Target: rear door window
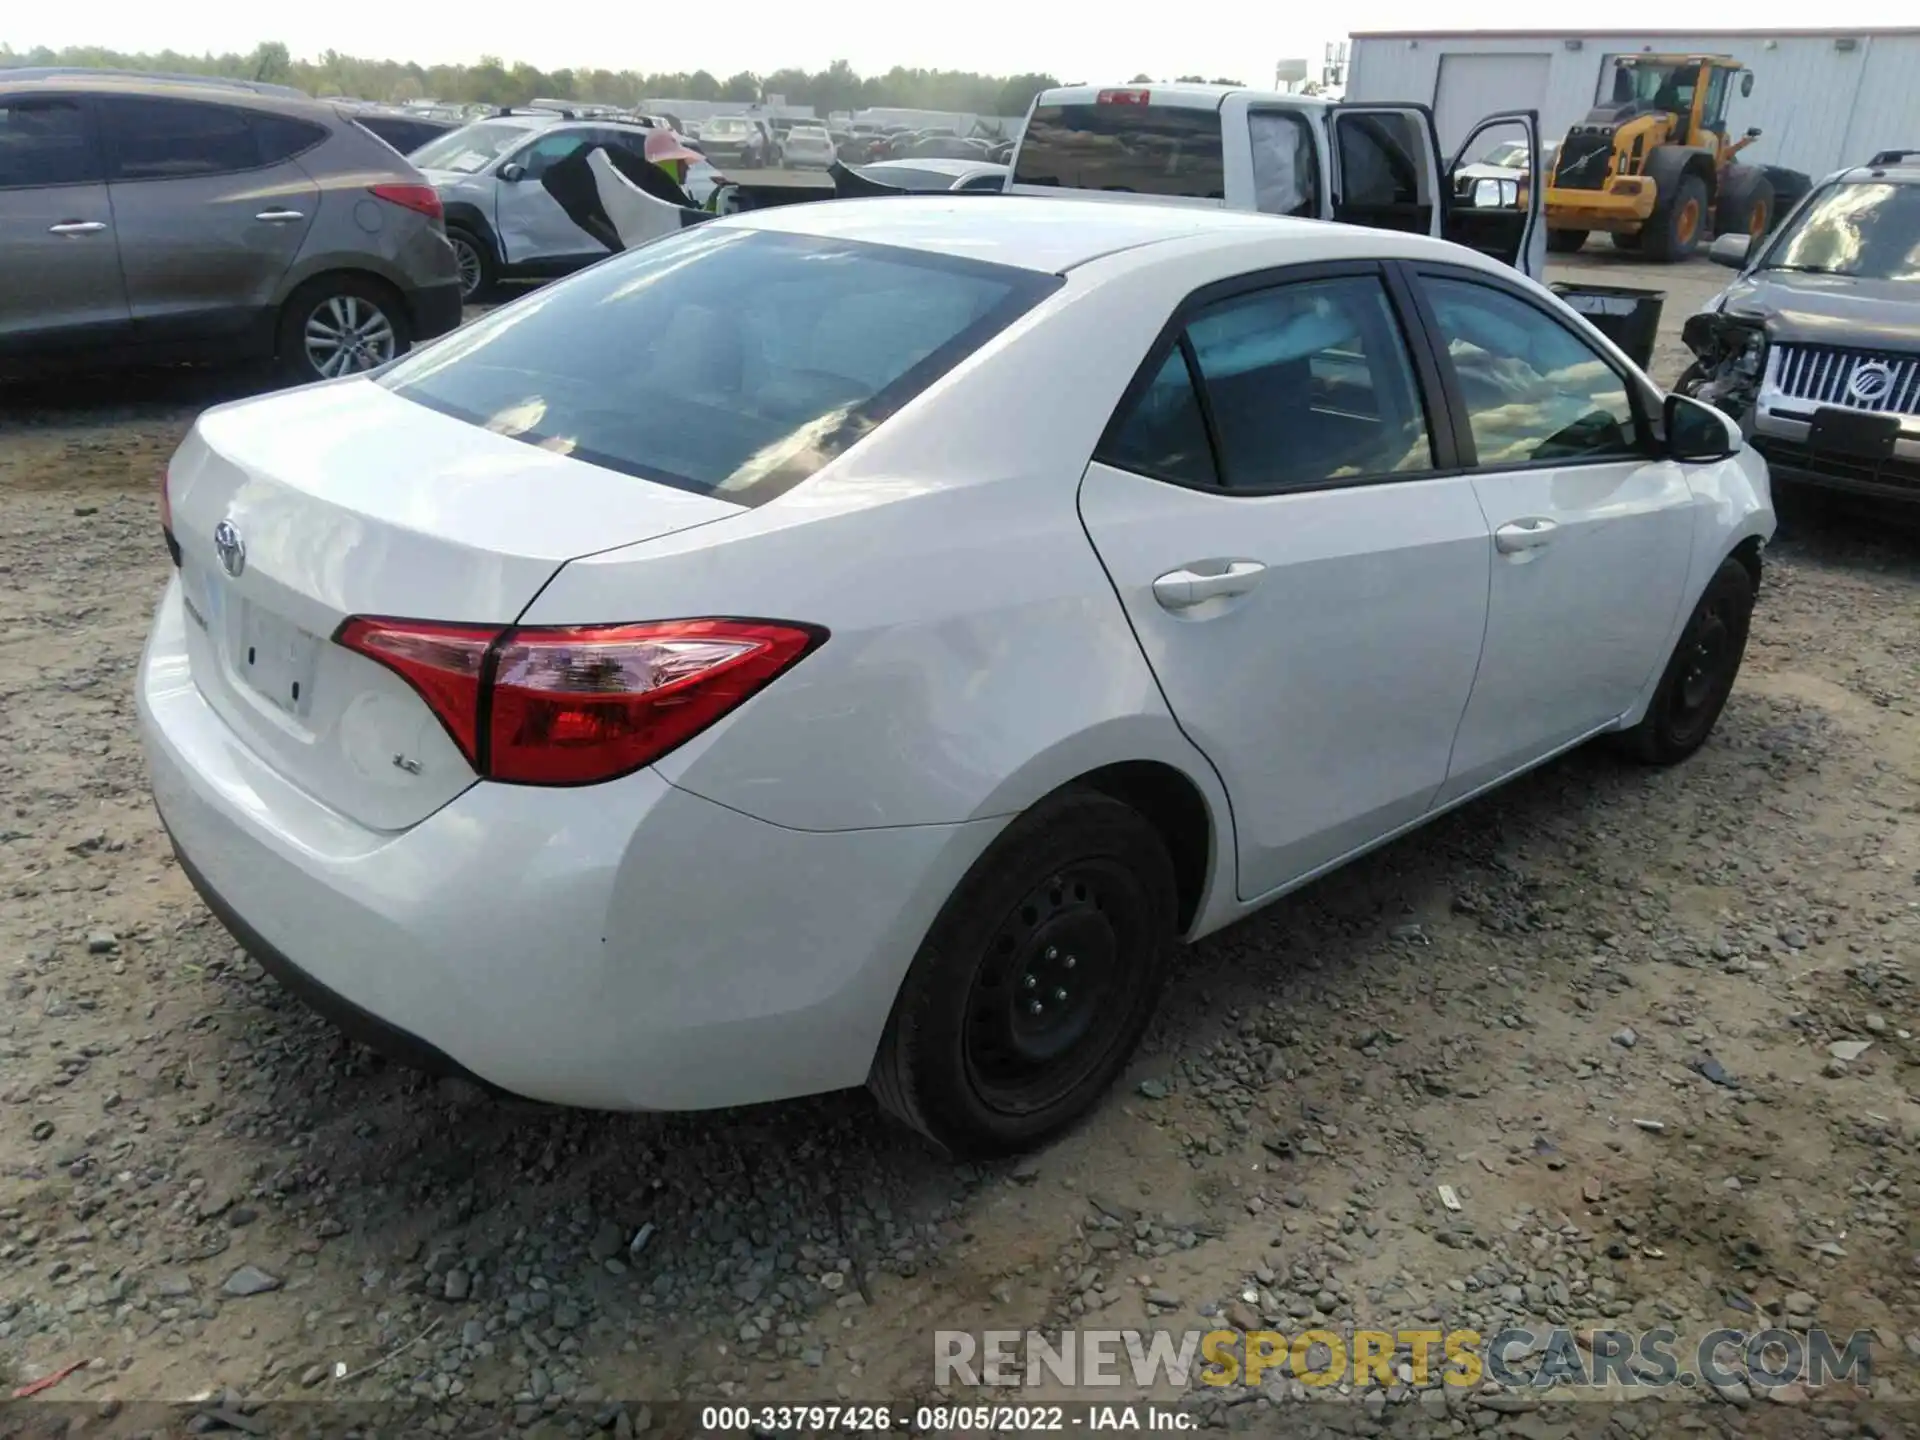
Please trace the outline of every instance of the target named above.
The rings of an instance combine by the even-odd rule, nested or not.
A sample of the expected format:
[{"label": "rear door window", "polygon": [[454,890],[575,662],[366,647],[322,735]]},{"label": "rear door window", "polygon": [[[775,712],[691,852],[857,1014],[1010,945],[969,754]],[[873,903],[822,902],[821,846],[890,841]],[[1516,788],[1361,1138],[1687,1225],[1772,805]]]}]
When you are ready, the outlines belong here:
[{"label": "rear door window", "polygon": [[115,96],[99,101],[105,116],[108,147],[114,161],[114,178],[122,181],[185,178],[254,169],[261,164],[260,147],[247,111],[196,101]]},{"label": "rear door window", "polygon": [[1035,106],[1015,158],[1014,184],[1218,200],[1225,199],[1224,152],[1219,109],[1126,102]]},{"label": "rear door window", "polygon": [[84,103],[76,99],[34,96],[0,99],[0,189],[86,184],[102,179]]},{"label": "rear door window", "polygon": [[1367,273],[1292,282],[1223,299],[1198,311],[1163,362],[1116,414],[1095,456],[1104,463],[1180,484],[1260,493],[1407,476],[1432,469],[1434,462],[1422,395],[1399,323],[1379,277]]},{"label": "rear door window", "polygon": [[405,398],[509,437],[614,470],[743,504],[756,504],[789,488],[841,453],[1061,283],[1054,275],[894,247],[703,225],[618,257],[471,325],[396,364],[378,381]]},{"label": "rear door window", "polygon": [[1349,276],[1288,284],[1218,302],[1193,321],[1187,332],[1217,440],[1223,482],[1228,488],[1265,491],[1400,475],[1432,469],[1434,459],[1411,358],[1381,281],[1375,276]]},{"label": "rear door window", "polygon": [[1219,484],[1211,446],[1193,375],[1191,347],[1184,339],[1171,350],[1157,372],[1119,416],[1104,437],[1096,458],[1105,464],[1186,485],[1209,488]]},{"label": "rear door window", "polygon": [[280,163],[306,151],[327,138],[328,132],[322,125],[299,119],[263,112],[254,112],[248,117],[256,135],[259,163],[265,165]]}]

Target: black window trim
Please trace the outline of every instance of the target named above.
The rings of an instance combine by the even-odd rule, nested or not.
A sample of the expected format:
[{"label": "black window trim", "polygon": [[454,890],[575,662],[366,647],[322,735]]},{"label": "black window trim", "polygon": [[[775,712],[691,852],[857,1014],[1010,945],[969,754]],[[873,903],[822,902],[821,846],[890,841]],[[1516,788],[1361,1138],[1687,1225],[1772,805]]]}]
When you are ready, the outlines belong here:
[{"label": "black window trim", "polygon": [[[1093,461],[1167,484],[1233,498],[1251,498],[1423,481],[1462,473],[1450,408],[1442,398],[1441,377],[1424,327],[1417,322],[1406,287],[1391,262],[1375,259],[1310,262],[1249,272],[1210,283],[1193,290],[1177,305],[1117,402],[1092,456]],[[1379,281],[1411,366],[1417,399],[1426,424],[1434,464],[1424,468],[1267,486],[1228,486],[1221,461],[1220,442],[1208,392],[1186,333],[1190,323],[1201,312],[1229,299],[1297,284],[1343,278],[1371,278]],[[1176,347],[1182,351],[1199,403],[1215,480],[1210,486],[1108,459],[1132,408],[1151,385]]]},{"label": "black window trim", "polygon": [[92,96],[84,92],[26,91],[0,94],[0,106],[26,101],[72,102],[81,112],[87,156],[90,162],[91,178],[29,185],[0,185],[0,194],[104,184],[110,179],[102,122]]},{"label": "black window trim", "polygon": [[[1468,266],[1426,261],[1391,261],[1390,268],[1396,271],[1420,326],[1423,345],[1438,373],[1439,391],[1449,412],[1459,472],[1487,475],[1547,469],[1569,469],[1622,463],[1632,459],[1646,464],[1662,456],[1660,429],[1653,417],[1660,413],[1663,398],[1644,380],[1630,372],[1526,288],[1497,273]],[[1437,315],[1420,281],[1426,277],[1478,285],[1522,302],[1588,349],[1620,379],[1633,413],[1636,449],[1628,453],[1587,458],[1561,456],[1495,465],[1480,464],[1472,434],[1469,411]]]},{"label": "black window trim", "polygon": [[[333,130],[325,121],[309,116],[287,116],[278,111],[223,103],[198,97],[128,94],[95,97],[99,147],[107,181],[117,186],[205,179],[266,171],[292,162],[332,137]],[[242,117],[257,146],[259,141],[254,116],[267,115],[309,125],[321,132],[312,142],[298,150],[269,161],[257,161],[253,165],[172,175],[121,175],[121,157],[113,137],[111,105],[119,102],[158,103],[216,109]]]}]

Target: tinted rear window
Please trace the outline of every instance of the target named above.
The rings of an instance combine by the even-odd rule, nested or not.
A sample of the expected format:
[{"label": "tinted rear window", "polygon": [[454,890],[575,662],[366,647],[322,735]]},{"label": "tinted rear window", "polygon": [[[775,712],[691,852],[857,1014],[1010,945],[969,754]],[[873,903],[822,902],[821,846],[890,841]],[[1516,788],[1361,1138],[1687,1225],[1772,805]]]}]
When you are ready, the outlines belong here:
[{"label": "tinted rear window", "polygon": [[246,111],[212,104],[172,99],[113,96],[101,101],[111,150],[116,160],[116,177],[122,180],[177,178],[242,171],[261,165],[259,143]]},{"label": "tinted rear window", "polygon": [[1036,106],[1019,146],[1013,180],[1018,184],[1224,200],[1224,156],[1220,116],[1217,109],[1125,104],[1077,104]]},{"label": "tinted rear window", "polygon": [[504,435],[604,467],[742,504],[757,504],[789,488],[848,448],[1060,283],[1056,276],[900,248],[705,225],[641,248],[508,306],[391,368],[378,381],[405,398]]}]

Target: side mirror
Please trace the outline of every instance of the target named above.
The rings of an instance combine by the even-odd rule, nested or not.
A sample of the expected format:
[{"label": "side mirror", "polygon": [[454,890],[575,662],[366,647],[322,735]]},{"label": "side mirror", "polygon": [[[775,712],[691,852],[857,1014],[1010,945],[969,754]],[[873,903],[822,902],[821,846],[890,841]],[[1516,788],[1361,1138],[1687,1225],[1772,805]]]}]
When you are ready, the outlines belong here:
[{"label": "side mirror", "polygon": [[1518,186],[1516,181],[1493,178],[1484,178],[1475,180],[1472,190],[1472,206],[1476,209],[1502,209],[1515,207],[1518,202]]},{"label": "side mirror", "polygon": [[1745,265],[1755,237],[1739,233],[1728,233],[1717,237],[1710,246],[1709,257],[1713,263],[1729,268],[1740,269]]},{"label": "side mirror", "polygon": [[1754,126],[1750,126],[1745,133],[1748,139],[1759,139],[1763,132],[1760,127]]},{"label": "side mirror", "polygon": [[1749,70],[1741,72],[1740,87],[1740,92],[1743,98],[1750,96],[1754,87],[1754,74]]},{"label": "side mirror", "polygon": [[1667,394],[1663,410],[1666,453],[1669,459],[1685,463],[1711,463],[1727,459],[1738,453],[1744,439],[1734,421],[1720,410],[1696,400],[1676,394]]},{"label": "side mirror", "polygon": [[500,179],[507,182],[519,182],[526,176],[526,170],[524,166],[516,162],[510,162],[501,166],[497,172]]}]

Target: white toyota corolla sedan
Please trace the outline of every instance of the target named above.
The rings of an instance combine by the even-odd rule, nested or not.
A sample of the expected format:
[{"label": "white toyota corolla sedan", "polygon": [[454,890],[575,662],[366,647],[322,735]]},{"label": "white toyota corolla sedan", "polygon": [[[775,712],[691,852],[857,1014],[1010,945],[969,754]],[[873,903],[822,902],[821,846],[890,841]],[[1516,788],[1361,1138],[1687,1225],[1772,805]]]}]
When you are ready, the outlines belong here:
[{"label": "white toyota corolla sedan", "polygon": [[1192,940],[1588,738],[1614,731],[1644,761],[1677,762],[1704,742],[1736,679],[1773,518],[1765,468],[1718,411],[1662,393],[1550,293],[1469,251],[1413,235],[1179,207],[925,197],[783,207],[696,226],[527,297],[380,372],[209,410],[170,463],[162,513],[178,568],[159,605],[137,685],[155,799],[188,876],[243,945],[294,989],[380,1046],[532,1098],[605,1108],[711,1108],[868,1083],[887,1109],[958,1152],[1030,1145],[1088,1109],[1125,1064],[1183,939]]}]

